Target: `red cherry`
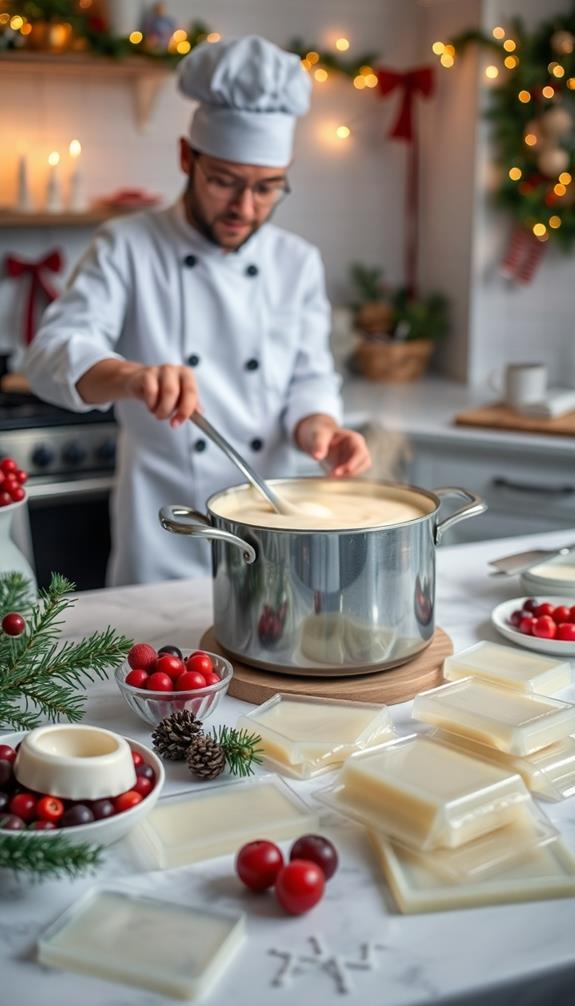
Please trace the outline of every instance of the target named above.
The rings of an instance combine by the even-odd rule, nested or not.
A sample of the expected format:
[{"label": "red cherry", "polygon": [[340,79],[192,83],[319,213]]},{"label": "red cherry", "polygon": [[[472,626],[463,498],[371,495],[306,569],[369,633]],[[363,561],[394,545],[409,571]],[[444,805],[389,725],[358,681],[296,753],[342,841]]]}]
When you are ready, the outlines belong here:
[{"label": "red cherry", "polygon": [[16,462],[12,458],[8,457],[3,459],[0,463],[0,469],[5,475],[9,473],[18,471],[18,466]]},{"label": "red cherry", "polygon": [[171,654],[164,654],[156,659],[154,667],[154,671],[162,673],[167,675],[175,681],[186,669],[183,661],[176,656]]},{"label": "red cherry", "polygon": [[132,792],[139,794],[143,799],[151,792],[154,787],[153,781],[143,776],[138,776],[132,790]]},{"label": "red cherry", "polygon": [[8,745],[4,744],[0,744],[0,760],[11,762],[11,763],[15,761],[16,757],[16,753],[15,749]]},{"label": "red cherry", "polygon": [[25,628],[26,624],[24,618],[18,613],[14,612],[10,612],[5,614],[2,620],[2,630],[8,635],[13,636],[17,636],[21,635]]},{"label": "red cherry", "polygon": [[565,622],[557,625],[557,639],[562,641],[575,642],[575,623],[571,622]]},{"label": "red cherry", "polygon": [[12,504],[13,502],[11,495],[5,491],[0,491],[0,507],[4,507]]},{"label": "red cherry", "polygon": [[156,651],[151,645],[144,643],[137,643],[129,650],[127,658],[129,664],[132,669],[142,669],[150,671],[155,662],[157,655]]},{"label": "red cherry", "polygon": [[543,614],[535,619],[532,629],[533,636],[545,639],[554,639],[557,633],[557,626],[552,617],[548,614]]},{"label": "red cherry", "polygon": [[133,763],[136,768],[144,763],[143,756],[138,752],[134,750],[131,751]]},{"label": "red cherry", "polygon": [[14,474],[16,474],[16,478],[19,483],[23,484],[27,481],[28,477],[27,473],[23,470],[19,470]]},{"label": "red cherry", "polygon": [[9,805],[10,813],[18,817],[27,822],[31,821],[36,816],[37,798],[30,793],[26,792],[21,792],[13,796]]},{"label": "red cherry", "polygon": [[221,679],[220,675],[215,671],[210,671],[212,672],[207,672],[204,676],[207,687],[208,686],[219,683]]},{"label": "red cherry", "polygon": [[153,672],[148,678],[146,685],[147,689],[151,691],[157,691],[168,692],[173,690],[174,684],[170,676],[161,672]]},{"label": "red cherry", "polygon": [[554,610],[551,616],[557,625],[564,623],[570,622],[570,608],[565,605],[559,605],[554,608]]},{"label": "red cherry", "polygon": [[534,608],[534,613],[537,618],[544,616],[552,616],[555,608],[555,606],[549,602],[543,602]]},{"label": "red cherry", "polygon": [[206,687],[206,681],[203,675],[199,672],[185,671],[177,678],[175,685],[176,690],[180,691],[200,689]]},{"label": "red cherry", "polygon": [[519,627],[519,631],[523,634],[532,635],[533,626],[535,619],[530,615],[525,615],[521,620]]},{"label": "red cherry", "polygon": [[513,611],[509,618],[509,621],[511,625],[517,628],[520,626],[521,621],[524,616],[524,610],[517,610]]},{"label": "red cherry", "polygon": [[531,613],[535,611],[539,603],[536,598],[527,598],[524,602],[522,608],[526,611]]},{"label": "red cherry", "polygon": [[337,870],[338,862],[338,855],[334,845],[327,839],[321,836],[311,834],[300,837],[291,848],[289,856],[290,860],[307,860],[315,863],[323,870],[326,880],[330,879]]},{"label": "red cherry", "polygon": [[133,789],[120,794],[113,802],[116,813],[120,813],[130,809],[140,802],[141,802],[143,798],[141,794]]},{"label": "red cherry", "polygon": [[58,798],[51,796],[44,796],[39,801],[36,807],[36,816],[40,819],[49,822],[57,822],[63,815],[65,808],[63,802]]},{"label": "red cherry", "polygon": [[321,900],[325,886],[325,877],[323,871],[315,862],[294,859],[281,869],[276,879],[275,891],[278,901],[289,914],[298,915],[305,913]]},{"label": "red cherry", "polygon": [[246,844],[239,851],[236,857],[235,866],[238,876],[246,886],[255,891],[262,891],[272,886],[275,882],[278,874],[284,864],[283,855],[280,849],[274,843],[264,840],[257,840]]},{"label": "red cherry", "polygon": [[24,490],[18,485],[15,485],[12,489],[8,490],[10,493],[13,502],[20,502],[25,498],[26,494]]},{"label": "red cherry", "polygon": [[195,651],[186,659],[186,667],[188,671],[196,671],[205,676],[206,673],[214,670],[214,667],[212,659],[209,654],[203,651]]},{"label": "red cherry", "polygon": [[125,679],[125,683],[136,688],[146,688],[149,676],[147,671],[140,668],[130,670]]}]

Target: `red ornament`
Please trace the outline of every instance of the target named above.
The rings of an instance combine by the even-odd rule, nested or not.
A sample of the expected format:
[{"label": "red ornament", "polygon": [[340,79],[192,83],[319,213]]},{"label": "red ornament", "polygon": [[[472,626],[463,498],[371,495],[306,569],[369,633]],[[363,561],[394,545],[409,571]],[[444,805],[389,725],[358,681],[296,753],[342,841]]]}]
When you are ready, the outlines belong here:
[{"label": "red ornament", "polygon": [[10,612],[3,616],[1,625],[4,632],[8,635],[15,637],[22,634],[26,625],[24,618],[18,613],[14,612]]}]

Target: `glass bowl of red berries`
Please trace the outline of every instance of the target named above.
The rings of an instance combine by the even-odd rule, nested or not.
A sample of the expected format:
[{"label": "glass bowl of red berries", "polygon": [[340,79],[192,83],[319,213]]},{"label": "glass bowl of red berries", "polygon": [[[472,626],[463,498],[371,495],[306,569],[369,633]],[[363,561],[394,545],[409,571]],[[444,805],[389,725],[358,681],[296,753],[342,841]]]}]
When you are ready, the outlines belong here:
[{"label": "glass bowl of red berries", "polygon": [[130,748],[135,770],[135,781],[129,790],[114,796],[91,799],[68,799],[52,794],[49,785],[41,792],[22,786],[17,776],[16,762],[19,745],[25,734],[21,733],[0,737],[0,833],[25,830],[38,836],[39,840],[62,833],[72,841],[81,841],[107,846],[122,838],[144,819],[157,803],[165,778],[165,771],[161,760],[150,748],[133,739],[125,738]]},{"label": "glass bowl of red berries", "polygon": [[149,643],[136,643],[129,652],[127,660],[115,671],[116,682],[126,702],[132,710],[149,724],[156,725],[167,716],[177,711],[185,710],[193,712],[199,719],[204,720],[211,715],[227,691],[233,674],[233,667],[227,659],[217,654],[201,650],[186,651],[168,643],[157,650]]}]

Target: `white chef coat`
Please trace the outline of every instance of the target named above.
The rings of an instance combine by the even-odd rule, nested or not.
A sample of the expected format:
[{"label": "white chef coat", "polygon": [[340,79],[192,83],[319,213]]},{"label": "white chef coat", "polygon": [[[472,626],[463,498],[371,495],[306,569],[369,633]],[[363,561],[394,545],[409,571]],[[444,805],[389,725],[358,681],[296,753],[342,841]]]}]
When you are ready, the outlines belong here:
[{"label": "white chef coat", "polygon": [[[167,210],[142,213],[108,223],[99,232],[75,272],[66,292],[49,307],[28,354],[26,373],[37,396],[78,412],[95,408],[82,400],[74,386],[82,375],[100,360],[116,356],[148,365],[187,364],[194,368],[204,414],[265,477],[289,475],[289,441],[299,420],[310,413],[326,413],[341,421],[339,383],[328,346],[330,318],[320,254],[307,241],[267,223],[237,252],[225,253],[188,224],[182,200]],[[115,585],[203,575],[211,569],[209,543],[166,533],[158,522],[158,509],[165,504],[185,504],[205,512],[205,501],[215,492],[244,480],[230,462],[191,422],[175,430],[149,413],[142,402],[127,400],[115,404],[120,429],[116,488],[112,501],[112,552],[108,580]]]}]

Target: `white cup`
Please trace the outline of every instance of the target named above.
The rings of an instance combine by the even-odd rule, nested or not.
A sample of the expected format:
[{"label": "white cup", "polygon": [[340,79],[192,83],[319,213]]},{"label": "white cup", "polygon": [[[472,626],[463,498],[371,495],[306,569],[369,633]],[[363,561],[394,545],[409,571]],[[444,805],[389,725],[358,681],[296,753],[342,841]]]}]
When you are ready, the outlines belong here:
[{"label": "white cup", "polygon": [[490,379],[490,385],[501,397],[505,405],[515,409],[538,402],[544,401],[546,396],[548,375],[547,366],[543,363],[518,363],[508,364],[504,371],[503,382],[493,374]]}]

